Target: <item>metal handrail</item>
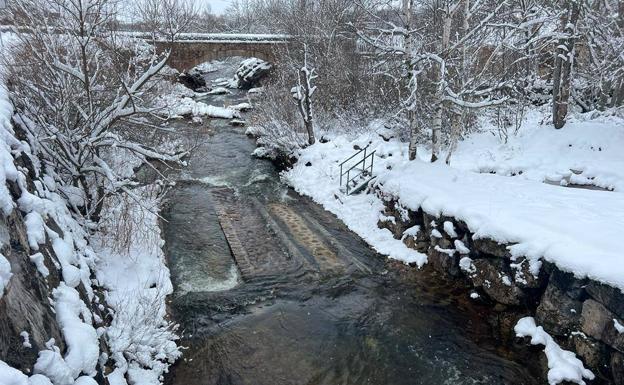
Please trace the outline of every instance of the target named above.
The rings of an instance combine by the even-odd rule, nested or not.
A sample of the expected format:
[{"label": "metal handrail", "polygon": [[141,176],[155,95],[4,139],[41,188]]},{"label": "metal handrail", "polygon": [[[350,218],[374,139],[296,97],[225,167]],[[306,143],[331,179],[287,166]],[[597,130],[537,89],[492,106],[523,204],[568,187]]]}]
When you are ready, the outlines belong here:
[{"label": "metal handrail", "polygon": [[367,146],[362,149],[361,149],[353,155],[347,159],[343,161],[340,165],[340,186],[342,186],[342,179],[346,172],[343,172],[343,167],[345,163],[346,163],[357,156],[363,152],[364,152],[364,158],[366,158],[367,157],[366,152],[369,146]]},{"label": "metal handrail", "polygon": [[[376,150],[369,154],[366,153],[369,146],[367,146],[340,164],[341,171],[340,180],[340,186],[342,186],[343,177],[346,175],[346,192],[349,196],[351,182],[353,182],[358,178],[367,173],[372,176],[373,172],[374,164],[374,157]],[[359,161],[353,165],[347,170],[343,172],[343,165],[348,161],[352,159],[356,156],[362,153],[364,151],[364,156],[362,160]],[[357,168],[360,165],[362,165],[361,172],[356,175],[352,178],[350,176],[351,171]],[[370,157],[370,165],[367,167],[366,163]]]}]

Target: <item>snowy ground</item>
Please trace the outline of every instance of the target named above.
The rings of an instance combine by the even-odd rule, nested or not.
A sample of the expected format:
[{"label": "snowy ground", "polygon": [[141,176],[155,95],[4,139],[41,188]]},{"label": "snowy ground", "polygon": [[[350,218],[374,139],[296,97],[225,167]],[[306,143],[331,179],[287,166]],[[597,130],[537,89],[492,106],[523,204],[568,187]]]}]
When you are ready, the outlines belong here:
[{"label": "snowy ground", "polygon": [[472,135],[462,143],[452,158],[452,166],[463,170],[509,176],[515,175],[523,179],[549,182],[555,184],[571,184],[596,186],[611,190],[624,192],[624,155],[621,148],[624,143],[624,122],[620,117],[602,117],[591,120],[592,114],[580,115],[572,118],[563,130],[554,130],[551,126],[539,124],[545,114],[539,111],[531,111],[517,135],[511,136],[506,144],[502,144],[493,126],[485,124],[482,133]]}]

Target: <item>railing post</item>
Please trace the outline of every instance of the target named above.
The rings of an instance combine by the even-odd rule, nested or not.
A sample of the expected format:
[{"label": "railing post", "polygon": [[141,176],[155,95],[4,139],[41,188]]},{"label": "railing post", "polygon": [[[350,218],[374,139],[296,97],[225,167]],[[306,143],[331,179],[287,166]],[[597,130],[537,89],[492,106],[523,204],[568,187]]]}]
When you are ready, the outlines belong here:
[{"label": "railing post", "polygon": [[349,175],[350,171],[349,169],[347,172],[346,192],[348,196],[349,195],[349,191],[350,179]]},{"label": "railing post", "polygon": [[343,164],[341,164],[340,167],[340,187],[342,187],[342,183],[343,171]]},{"label": "railing post", "polygon": [[367,145],[364,149],[364,155],[362,169],[363,173],[366,169],[366,165],[367,151],[368,146]]},{"label": "railing post", "polygon": [[373,151],[373,153],[371,155],[371,172],[370,170],[371,176],[373,175],[374,159],[375,151]]}]

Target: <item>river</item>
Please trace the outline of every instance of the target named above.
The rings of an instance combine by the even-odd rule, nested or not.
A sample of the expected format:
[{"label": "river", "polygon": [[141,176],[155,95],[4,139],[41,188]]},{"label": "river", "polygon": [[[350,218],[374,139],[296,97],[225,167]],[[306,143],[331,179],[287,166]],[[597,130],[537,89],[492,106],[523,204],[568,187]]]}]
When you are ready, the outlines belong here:
[{"label": "river", "polygon": [[[426,269],[422,271],[389,261],[377,254],[335,217],[307,198],[299,195],[280,182],[279,175],[271,163],[251,156],[256,143],[244,135],[245,128],[231,126],[228,121],[215,119],[200,125],[178,123],[180,133],[198,142],[186,167],[177,177],[177,185],[170,193],[163,208],[165,248],[175,290],[170,302],[172,314],[181,327],[183,358],[172,368],[165,382],[170,385],[249,384],[259,385],[320,384],[525,384],[544,383],[541,371],[527,363],[537,361],[534,354],[502,342],[499,333],[489,320],[494,316],[490,308],[471,300],[466,290]],[[234,91],[233,95],[213,96],[206,102],[214,105],[235,104],[248,99],[243,91]]]}]

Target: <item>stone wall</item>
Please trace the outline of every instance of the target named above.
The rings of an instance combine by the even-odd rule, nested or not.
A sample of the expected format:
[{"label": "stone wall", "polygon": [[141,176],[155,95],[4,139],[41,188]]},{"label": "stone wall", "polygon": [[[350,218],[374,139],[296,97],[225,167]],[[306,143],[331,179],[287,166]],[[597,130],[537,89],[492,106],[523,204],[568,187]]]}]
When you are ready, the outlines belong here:
[{"label": "stone wall", "polygon": [[385,210],[380,216],[379,227],[389,229],[397,239],[402,239],[407,246],[428,255],[429,264],[438,271],[464,281],[466,286],[480,295],[480,300],[490,304],[498,311],[505,315],[498,318],[497,322],[508,324],[497,326],[511,334],[500,338],[512,340],[513,326],[519,317],[531,315],[564,348],[575,352],[598,378],[591,383],[608,383],[624,385],[624,333],[617,332],[615,320],[624,326],[624,294],[618,289],[587,279],[579,279],[543,260],[538,274],[525,258],[513,259],[505,244],[500,244],[490,239],[475,239],[466,224],[454,218],[431,216],[422,210],[414,211],[401,207],[396,198],[384,195],[379,189],[376,193],[385,201]]}]

